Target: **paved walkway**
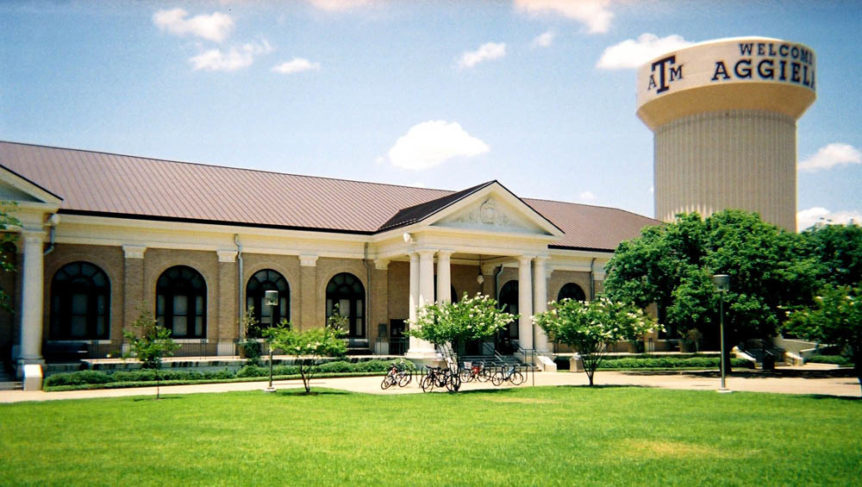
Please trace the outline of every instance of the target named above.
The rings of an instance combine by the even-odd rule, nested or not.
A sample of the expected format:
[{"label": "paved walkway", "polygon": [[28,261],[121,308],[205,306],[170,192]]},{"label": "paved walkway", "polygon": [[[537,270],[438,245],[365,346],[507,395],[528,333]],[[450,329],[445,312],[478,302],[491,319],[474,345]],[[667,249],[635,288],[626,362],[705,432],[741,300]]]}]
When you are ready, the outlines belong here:
[{"label": "paved walkway", "polygon": [[[860,387],[856,378],[843,376],[847,373],[838,373],[832,365],[809,364],[803,367],[792,367],[782,368],[774,374],[742,371],[726,379],[727,388],[733,391],[824,395],[850,397],[860,397]],[[598,371],[595,377],[595,385],[616,385],[696,390],[717,390],[721,383],[716,372],[682,372],[650,373]],[[0,403],[151,395],[155,395],[155,387],[54,392],[0,391]],[[360,393],[383,394],[399,394],[422,393],[416,380],[404,388],[391,388],[385,391],[380,388],[381,376],[371,377],[327,378],[313,379],[312,388],[324,387]],[[161,386],[161,395],[257,390],[263,390],[268,384],[264,382],[249,382],[171,386]],[[585,374],[564,372],[548,373],[529,374],[526,383],[518,387],[539,386],[584,386],[589,383]],[[301,381],[297,380],[275,381],[275,389],[302,388]],[[464,391],[495,388],[492,384],[471,382],[461,386]]]}]

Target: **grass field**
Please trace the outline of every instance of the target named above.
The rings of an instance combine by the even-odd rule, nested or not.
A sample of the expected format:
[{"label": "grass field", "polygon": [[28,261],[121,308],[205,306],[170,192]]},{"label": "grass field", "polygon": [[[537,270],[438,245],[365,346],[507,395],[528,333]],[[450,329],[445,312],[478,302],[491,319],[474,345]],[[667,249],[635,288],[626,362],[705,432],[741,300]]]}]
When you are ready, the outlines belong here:
[{"label": "grass field", "polygon": [[862,475],[862,400],[747,393],[721,395],[711,391],[683,391],[605,387],[511,389],[452,394],[374,396],[327,391],[309,397],[286,391],[270,394],[258,392],[172,396],[156,401],[152,397],[49,402],[0,405],[0,485],[509,485],[857,485]]}]

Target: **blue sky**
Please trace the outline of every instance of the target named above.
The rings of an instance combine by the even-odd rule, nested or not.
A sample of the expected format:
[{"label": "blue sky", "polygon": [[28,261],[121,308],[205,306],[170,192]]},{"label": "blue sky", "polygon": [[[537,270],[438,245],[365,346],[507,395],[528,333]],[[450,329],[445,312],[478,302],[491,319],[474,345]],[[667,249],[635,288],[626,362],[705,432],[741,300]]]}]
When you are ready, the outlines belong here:
[{"label": "blue sky", "polygon": [[[862,2],[802,1],[585,1],[529,0],[497,1],[316,0],[280,2],[224,1],[169,2],[13,1],[0,2],[0,139],[5,140],[320,176],[459,190],[495,178],[520,196],[617,207],[653,216],[652,134],[635,115],[635,68],[647,51],[718,38],[755,35],[780,38],[809,45],[817,54],[817,100],[798,122],[798,207],[801,223],[824,217],[835,221],[862,220],[862,102],[859,90]],[[602,57],[614,46],[615,62]]]}]

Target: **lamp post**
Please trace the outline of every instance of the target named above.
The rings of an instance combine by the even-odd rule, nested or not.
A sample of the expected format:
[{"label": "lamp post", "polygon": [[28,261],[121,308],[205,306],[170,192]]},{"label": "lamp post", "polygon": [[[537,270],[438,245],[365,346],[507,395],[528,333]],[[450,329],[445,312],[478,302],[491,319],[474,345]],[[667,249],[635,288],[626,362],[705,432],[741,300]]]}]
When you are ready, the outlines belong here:
[{"label": "lamp post", "polygon": [[730,288],[730,276],[725,274],[717,274],[713,276],[713,282],[719,292],[720,302],[720,340],[721,356],[720,360],[721,376],[721,386],[718,392],[725,393],[731,391],[726,388],[726,365],[725,342],[724,319],[724,297]]},{"label": "lamp post", "polygon": [[[270,307],[269,319],[270,317],[270,326],[274,326],[274,308],[278,302],[278,290],[266,290],[264,297],[264,305]],[[269,382],[268,387],[264,390],[267,392],[275,392],[275,389],[273,385],[273,349],[270,342],[269,351]]]}]

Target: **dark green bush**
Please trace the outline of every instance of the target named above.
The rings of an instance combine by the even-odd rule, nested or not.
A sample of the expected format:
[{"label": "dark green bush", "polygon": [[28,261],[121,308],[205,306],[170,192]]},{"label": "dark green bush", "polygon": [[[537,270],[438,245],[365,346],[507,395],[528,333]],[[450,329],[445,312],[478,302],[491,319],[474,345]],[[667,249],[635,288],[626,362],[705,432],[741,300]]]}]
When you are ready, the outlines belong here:
[{"label": "dark green bush", "polygon": [[850,366],[854,364],[851,359],[842,355],[814,355],[807,359],[806,362],[817,363],[832,364],[842,366]]},{"label": "dark green bush", "polygon": [[246,365],[239,370],[236,374],[236,377],[261,377],[269,375],[269,369],[252,365]]},{"label": "dark green bush", "polygon": [[338,373],[349,372],[354,370],[355,364],[350,363],[345,361],[335,361],[331,362],[324,363],[318,366],[317,370],[321,372],[328,373]]}]

